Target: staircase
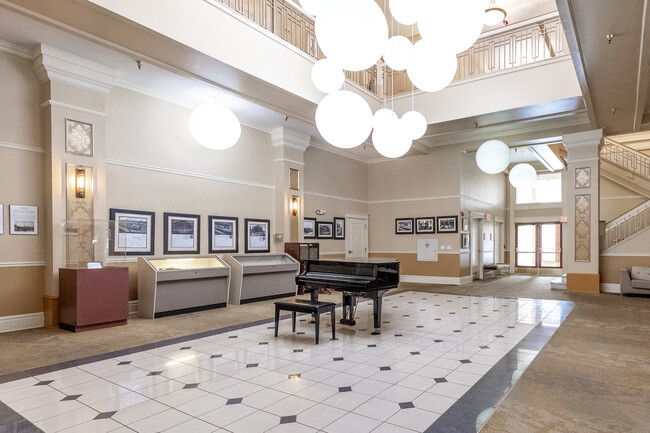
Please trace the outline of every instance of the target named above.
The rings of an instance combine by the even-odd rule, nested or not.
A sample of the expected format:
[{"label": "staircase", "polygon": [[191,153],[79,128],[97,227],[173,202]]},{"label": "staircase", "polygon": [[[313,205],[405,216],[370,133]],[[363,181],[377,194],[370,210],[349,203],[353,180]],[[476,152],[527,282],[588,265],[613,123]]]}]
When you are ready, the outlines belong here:
[{"label": "staircase", "polygon": [[[601,174],[605,177],[626,187],[650,199],[650,157],[642,153],[610,141],[606,140],[600,153],[601,167]],[[602,252],[647,229],[650,224],[650,200],[649,200],[606,224],[604,230],[604,242],[600,244]]]}]

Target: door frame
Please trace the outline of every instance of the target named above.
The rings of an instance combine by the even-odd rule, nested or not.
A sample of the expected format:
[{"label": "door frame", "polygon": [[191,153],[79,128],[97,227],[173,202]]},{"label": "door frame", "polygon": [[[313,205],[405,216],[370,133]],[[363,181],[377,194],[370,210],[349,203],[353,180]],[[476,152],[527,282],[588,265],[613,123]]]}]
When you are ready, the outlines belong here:
[{"label": "door frame", "polygon": [[346,221],[345,226],[346,233],[345,234],[345,255],[346,259],[351,257],[349,252],[350,250],[350,239],[351,239],[349,235],[350,231],[350,220],[352,219],[365,221],[364,246],[364,257],[368,258],[369,254],[368,247],[368,236],[369,231],[368,218],[368,214],[350,213],[345,212],[345,217]]},{"label": "door frame", "polygon": [[[525,269],[563,269],[563,264],[564,243],[563,234],[563,227],[561,222],[553,221],[543,221],[539,222],[516,222],[515,225],[515,267]],[[559,266],[554,267],[546,266],[541,266],[541,256],[542,252],[541,239],[541,226],[545,224],[554,224],[558,226],[560,231],[559,235],[560,243],[559,262]],[[535,225],[535,239],[536,243],[535,248],[535,266],[522,266],[518,264],[518,232],[517,227],[521,225]]]},{"label": "door frame", "polygon": [[[470,236],[475,240],[477,247],[476,253],[478,257],[478,279],[483,281],[483,256],[482,252],[483,232],[483,226],[485,218],[485,213],[471,212],[469,218],[470,216]],[[474,257],[474,252],[470,244],[470,272],[473,279],[474,275],[473,263]],[[478,220],[477,233],[472,233],[473,224],[474,220]]]}]

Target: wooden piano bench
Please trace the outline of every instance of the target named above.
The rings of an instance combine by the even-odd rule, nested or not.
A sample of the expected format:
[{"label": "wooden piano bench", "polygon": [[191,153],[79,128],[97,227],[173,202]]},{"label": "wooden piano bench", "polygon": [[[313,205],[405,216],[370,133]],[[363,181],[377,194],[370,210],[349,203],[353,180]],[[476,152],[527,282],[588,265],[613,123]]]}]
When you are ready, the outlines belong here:
[{"label": "wooden piano bench", "polygon": [[335,339],[335,308],[336,304],[329,302],[310,301],[302,300],[295,300],[291,301],[281,301],[275,302],[275,337],[278,337],[278,329],[280,313],[281,310],[290,311],[292,312],[292,331],[295,332],[296,328],[296,312],[314,314],[315,320],[315,336],[316,344],[319,344],[319,322],[320,314],[329,312],[331,316],[332,335],[332,339]]}]

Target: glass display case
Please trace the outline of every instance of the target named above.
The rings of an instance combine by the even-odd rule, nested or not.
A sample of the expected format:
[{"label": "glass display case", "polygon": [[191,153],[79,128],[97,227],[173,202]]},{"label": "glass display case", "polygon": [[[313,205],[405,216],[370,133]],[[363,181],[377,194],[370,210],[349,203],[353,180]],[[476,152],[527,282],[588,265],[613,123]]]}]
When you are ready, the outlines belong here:
[{"label": "glass display case", "polygon": [[[61,233],[63,237],[62,248],[62,261],[63,267],[71,269],[91,268],[106,267],[109,257],[109,241],[113,228],[113,221],[103,220],[81,219],[70,219],[61,222]],[[116,258],[125,257],[125,253],[118,253]]]},{"label": "glass display case", "polygon": [[223,260],[231,267],[232,271],[229,302],[236,305],[258,301],[296,295],[296,289],[295,278],[300,268],[300,263],[285,253],[274,254],[223,255]]},{"label": "glass display case", "polygon": [[140,257],[138,261],[138,307],[140,315],[147,318],[153,318],[223,307],[227,306],[230,277],[230,267],[217,257],[160,258],[159,259]]}]

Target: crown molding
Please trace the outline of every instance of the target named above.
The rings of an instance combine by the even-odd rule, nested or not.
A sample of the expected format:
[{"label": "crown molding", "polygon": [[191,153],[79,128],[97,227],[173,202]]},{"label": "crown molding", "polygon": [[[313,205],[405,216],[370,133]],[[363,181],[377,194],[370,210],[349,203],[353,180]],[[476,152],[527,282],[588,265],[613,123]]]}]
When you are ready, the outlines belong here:
[{"label": "crown molding", "polygon": [[271,140],[274,147],[288,147],[303,152],[310,146],[310,136],[283,126],[282,127],[278,127],[271,130]]},{"label": "crown molding", "polygon": [[33,69],[36,74],[38,79],[41,84],[51,81],[85,89],[101,93],[107,94],[116,83],[116,70],[106,66],[49,46],[41,44],[34,52]]},{"label": "crown molding", "polygon": [[28,49],[18,45],[8,42],[9,41],[0,40],[0,51],[15,55],[27,59],[32,59],[32,51]]},{"label": "crown molding", "polygon": [[327,152],[331,153],[353,160],[364,163],[364,164],[368,164],[368,160],[349,154],[344,151],[334,147],[335,146],[321,144],[312,140],[309,147],[318,149]]}]

